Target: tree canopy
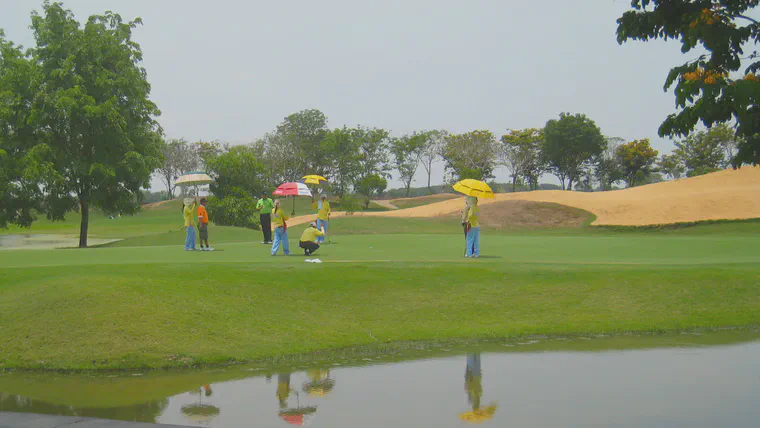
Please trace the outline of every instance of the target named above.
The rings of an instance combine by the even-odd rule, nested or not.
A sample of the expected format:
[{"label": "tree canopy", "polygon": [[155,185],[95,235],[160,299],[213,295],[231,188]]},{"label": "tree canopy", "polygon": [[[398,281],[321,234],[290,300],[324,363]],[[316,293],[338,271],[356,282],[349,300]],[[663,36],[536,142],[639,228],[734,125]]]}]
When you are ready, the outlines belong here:
[{"label": "tree canopy", "polygon": [[760,0],[631,0],[632,10],[626,12],[618,19],[617,38],[621,44],[631,40],[645,41],[674,39],[680,41],[682,53],[688,53],[695,49],[707,52],[672,68],[665,82],[665,92],[674,87],[677,111],[667,117],[659,129],[660,136],[684,137],[692,131],[699,122],[708,127],[732,121],[736,122],[736,134],[741,137],[736,154],[731,162],[735,167],[745,163],[757,164],[760,159],[760,76],[756,75],[760,67],[760,60],[754,47],[760,40],[760,25],[749,13],[760,4]]},{"label": "tree canopy", "polygon": [[544,129],[544,138],[542,142],[542,153],[549,168],[560,179],[563,189],[572,190],[572,185],[579,180],[584,171],[595,157],[601,154],[606,146],[606,142],[595,122],[582,114],[572,115],[568,113],[561,113],[560,118],[548,121]]}]

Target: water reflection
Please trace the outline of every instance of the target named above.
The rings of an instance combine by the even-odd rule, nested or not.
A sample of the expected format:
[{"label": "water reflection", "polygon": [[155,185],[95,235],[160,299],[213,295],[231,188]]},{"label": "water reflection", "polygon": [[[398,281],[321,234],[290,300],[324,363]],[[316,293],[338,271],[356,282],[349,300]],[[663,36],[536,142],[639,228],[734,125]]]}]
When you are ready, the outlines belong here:
[{"label": "water reflection", "polygon": [[497,404],[492,403],[481,409],[481,400],[483,393],[481,361],[481,357],[479,353],[467,354],[467,364],[465,372],[465,390],[467,393],[468,401],[471,406],[472,410],[467,412],[460,413],[459,418],[464,421],[472,423],[479,423],[493,418],[497,408]]},{"label": "water reflection", "polygon": [[[693,336],[631,337],[527,341],[505,344],[491,344],[475,350],[422,350],[438,357],[403,361],[389,355],[384,363],[364,358],[352,363],[320,362],[315,369],[299,368],[231,367],[201,371],[93,376],[0,372],[0,411],[26,412],[95,417],[183,425],[223,427],[271,427],[295,425],[336,428],[360,426],[364,428],[397,427],[460,427],[467,423],[481,423],[487,426],[639,426],[674,427],[755,426],[760,414],[755,398],[760,394],[760,332]],[[509,412],[497,408],[498,404],[509,403]]]},{"label": "water reflection", "polygon": [[183,405],[181,409],[182,414],[186,416],[189,420],[206,424],[210,424],[208,423],[221,413],[220,409],[212,404],[203,403],[203,398],[212,396],[213,392],[210,385],[207,384],[190,394],[198,396],[198,403]]}]

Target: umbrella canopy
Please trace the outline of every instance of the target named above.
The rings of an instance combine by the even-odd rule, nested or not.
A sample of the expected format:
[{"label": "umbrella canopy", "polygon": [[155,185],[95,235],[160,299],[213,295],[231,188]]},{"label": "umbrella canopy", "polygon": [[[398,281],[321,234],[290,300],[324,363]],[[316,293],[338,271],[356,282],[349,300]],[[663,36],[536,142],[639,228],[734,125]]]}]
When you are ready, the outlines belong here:
[{"label": "umbrella canopy", "polygon": [[317,175],[307,175],[303,177],[302,178],[302,179],[305,184],[309,184],[318,185],[325,184],[327,183],[327,179],[321,176]]},{"label": "umbrella canopy", "polygon": [[280,185],[271,195],[282,197],[287,196],[312,196],[310,189],[304,183],[292,182],[288,182]]},{"label": "umbrella canopy", "polygon": [[484,182],[472,179],[466,179],[460,181],[453,186],[454,190],[468,196],[483,198],[494,198],[494,194],[491,188]]},{"label": "umbrella canopy", "polygon": [[174,184],[178,186],[196,186],[208,184],[213,183],[213,179],[204,172],[197,171],[193,171],[188,173],[181,176],[176,179]]}]

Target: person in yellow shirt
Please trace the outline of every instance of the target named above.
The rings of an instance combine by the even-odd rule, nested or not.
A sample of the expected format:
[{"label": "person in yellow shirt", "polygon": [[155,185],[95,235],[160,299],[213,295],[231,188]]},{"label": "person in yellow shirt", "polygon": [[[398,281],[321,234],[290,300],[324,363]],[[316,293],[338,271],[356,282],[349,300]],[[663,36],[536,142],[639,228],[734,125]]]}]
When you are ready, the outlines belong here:
[{"label": "person in yellow shirt", "polygon": [[320,231],[317,227],[317,223],[311,222],[308,228],[306,228],[300,238],[299,247],[303,249],[306,256],[313,254],[320,246],[317,242],[319,238],[324,236],[324,232]]},{"label": "person in yellow shirt", "polygon": [[327,196],[323,193],[318,201],[313,200],[312,208],[317,210],[317,214],[316,229],[317,229],[323,232],[323,236],[318,237],[316,242],[319,244],[324,244],[324,234],[326,234],[328,229],[329,219],[331,211],[330,203],[327,200]]},{"label": "person in yellow shirt", "polygon": [[185,244],[185,251],[192,251],[196,250],[196,239],[194,213],[195,215],[196,200],[193,198],[185,198],[183,210],[184,226],[187,232]]},{"label": "person in yellow shirt", "polygon": [[272,223],[275,227],[274,233],[275,231],[274,241],[272,246],[271,255],[275,256],[277,253],[281,244],[282,244],[284,254],[288,256],[290,255],[286,221],[290,218],[280,206],[280,201],[275,199],[273,209],[271,215],[272,219]]},{"label": "person in yellow shirt", "polygon": [[480,251],[480,236],[479,213],[478,199],[476,197],[468,196],[466,198],[466,206],[463,211],[462,224],[466,226],[467,236],[467,245],[465,257],[470,258],[478,258]]}]

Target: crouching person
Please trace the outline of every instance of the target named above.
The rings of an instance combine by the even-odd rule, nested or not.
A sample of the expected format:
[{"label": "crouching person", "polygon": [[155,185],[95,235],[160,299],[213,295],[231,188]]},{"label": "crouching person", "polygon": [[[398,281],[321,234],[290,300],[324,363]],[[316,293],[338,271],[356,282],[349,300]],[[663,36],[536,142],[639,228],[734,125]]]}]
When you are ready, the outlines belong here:
[{"label": "crouching person", "polygon": [[311,222],[307,228],[304,231],[300,239],[299,247],[303,249],[306,256],[313,254],[320,246],[316,241],[320,237],[324,236],[324,232],[320,231],[317,227],[316,222]]}]

